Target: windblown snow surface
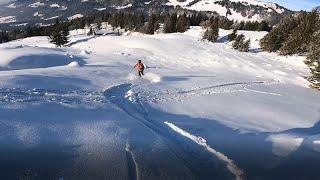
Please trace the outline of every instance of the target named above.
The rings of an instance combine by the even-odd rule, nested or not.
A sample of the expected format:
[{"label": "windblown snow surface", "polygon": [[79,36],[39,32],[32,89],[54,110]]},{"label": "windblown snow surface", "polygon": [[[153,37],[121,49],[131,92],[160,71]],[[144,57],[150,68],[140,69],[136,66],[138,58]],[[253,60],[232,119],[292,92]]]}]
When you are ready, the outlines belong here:
[{"label": "windblown snow surface", "polygon": [[[126,180],[177,179],[319,179],[320,151],[320,93],[309,88],[305,78],[310,72],[303,62],[304,57],[292,56],[285,57],[260,51],[258,41],[267,33],[239,31],[252,41],[250,52],[244,53],[232,49],[225,37],[230,31],[220,30],[219,43],[210,43],[201,39],[202,28],[192,27],[188,32],[181,34],[144,35],[135,33],[122,36],[105,36],[95,37],[73,34],[68,48],[55,48],[46,37],[34,37],[11,42],[0,45],[0,175],[1,179],[122,179]],[[141,58],[147,67],[144,78],[138,78],[131,67]]]}]

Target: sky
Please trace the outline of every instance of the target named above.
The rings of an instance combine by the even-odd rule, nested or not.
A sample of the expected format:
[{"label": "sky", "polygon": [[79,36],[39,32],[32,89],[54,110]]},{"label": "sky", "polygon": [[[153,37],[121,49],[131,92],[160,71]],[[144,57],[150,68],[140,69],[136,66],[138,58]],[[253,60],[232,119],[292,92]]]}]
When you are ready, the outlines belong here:
[{"label": "sky", "polygon": [[[262,1],[274,2],[278,3],[278,4],[283,6],[289,9],[294,10],[307,10],[309,11],[313,9],[314,7],[319,6],[320,6],[320,0],[264,0]],[[12,0],[0,0],[0,4],[2,4],[10,1]]]}]

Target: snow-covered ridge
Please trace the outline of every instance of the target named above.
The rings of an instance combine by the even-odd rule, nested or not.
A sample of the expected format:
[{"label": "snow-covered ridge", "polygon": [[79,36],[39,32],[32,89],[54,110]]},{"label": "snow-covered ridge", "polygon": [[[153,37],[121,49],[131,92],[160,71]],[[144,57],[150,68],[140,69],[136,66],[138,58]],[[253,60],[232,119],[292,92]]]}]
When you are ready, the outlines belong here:
[{"label": "snow-covered ridge", "polygon": [[267,8],[269,8],[275,11],[280,14],[284,12],[285,10],[281,8],[280,8],[274,3],[268,2],[264,2],[257,0],[229,0],[233,2],[237,2],[244,3],[250,5],[261,6]]},{"label": "snow-covered ridge", "polygon": [[8,8],[15,9],[16,7],[15,3],[13,3],[6,6]]},{"label": "snow-covered ridge", "polygon": [[47,20],[50,20],[57,19],[61,16],[52,16],[54,17],[50,17],[43,20],[49,21]]},{"label": "snow-covered ridge", "polygon": [[34,3],[29,5],[29,7],[33,8],[37,8],[40,7],[45,6],[45,3],[41,2],[36,2]]},{"label": "snow-covered ridge", "polygon": [[11,16],[1,17],[0,15],[0,24],[4,24],[16,22],[16,17],[15,16]]},{"label": "snow-covered ridge", "polygon": [[[278,13],[282,13],[284,10],[285,9],[278,8],[278,6],[274,3],[258,1],[259,0],[227,0],[233,2],[237,2],[241,3],[245,5],[251,5],[260,6],[273,9],[274,10],[278,12]],[[173,0],[168,0],[170,1],[166,4],[169,5],[185,7],[190,5],[188,4],[193,4],[193,2],[197,2],[195,4],[200,2],[204,2],[204,4],[209,4],[222,1],[224,0],[187,0],[183,1]]]},{"label": "snow-covered ridge", "polygon": [[[180,6],[180,7],[192,10],[201,11],[210,11],[215,12],[222,16],[226,16],[230,19],[232,20],[245,21],[261,21],[262,19],[259,14],[255,14],[252,16],[244,16],[240,13],[232,9],[229,9],[231,13],[231,15],[227,15],[228,9],[217,2],[219,2],[223,1],[221,0],[198,0],[200,1],[190,0],[181,1],[173,0],[169,0],[169,2],[165,5],[174,6]],[[229,0],[230,2],[241,3],[244,5],[249,6],[249,5],[260,6],[269,10],[267,11],[270,12],[274,11],[280,14],[284,12],[285,10],[281,8],[279,8],[276,4],[272,3],[267,3],[255,0]]]},{"label": "snow-covered ridge", "polygon": [[132,7],[132,4],[128,4],[124,6],[114,6],[114,8],[120,10],[120,9],[124,9]]},{"label": "snow-covered ridge", "polygon": [[99,11],[103,11],[107,9],[105,8],[95,8],[95,10]]},{"label": "snow-covered ridge", "polygon": [[33,16],[38,17],[43,17],[44,15],[38,12],[35,12],[33,15]]},{"label": "snow-covered ridge", "polygon": [[147,2],[143,3],[146,5],[148,5],[152,2],[154,1],[152,0]]},{"label": "snow-covered ridge", "polygon": [[16,27],[27,26],[29,24],[27,23],[23,23],[19,24],[15,24],[9,26]]},{"label": "snow-covered ridge", "polygon": [[58,4],[51,4],[50,7],[53,8],[60,8],[60,5]]},{"label": "snow-covered ridge", "polygon": [[59,10],[64,11],[68,9],[68,7],[66,6],[61,6],[59,9]]},{"label": "snow-covered ridge", "polygon": [[[8,4],[0,5],[4,10],[0,11],[0,16],[10,16],[13,14],[20,14],[16,18],[17,23],[27,23],[31,24],[44,23],[44,18],[37,16],[32,16],[38,11],[47,16],[59,16],[63,19],[66,19],[72,15],[80,13],[86,16],[89,15],[93,15],[96,11],[102,11],[106,9],[105,7],[116,9],[126,9],[141,10],[136,0],[106,1],[104,4],[103,1],[90,1],[83,3],[80,1],[66,1],[66,2],[42,0],[27,0],[25,1],[16,1]],[[200,11],[207,11],[219,14],[221,16],[227,16],[229,19],[237,21],[254,21],[269,20],[273,23],[277,23],[278,19],[282,18],[282,12],[289,12],[284,8],[272,3],[265,3],[254,0],[229,0],[225,1],[219,0],[187,0],[183,1],[177,0],[170,0],[166,3],[159,3],[158,1],[150,0],[144,0],[142,1],[145,5],[144,10],[147,11],[151,8],[163,8],[163,6],[180,6],[185,9]],[[241,6],[235,5],[236,2],[241,3]],[[93,11],[82,11],[89,8]],[[248,5],[254,5],[252,7]]]},{"label": "snow-covered ridge", "polygon": [[80,18],[84,17],[83,16],[82,14],[76,14],[67,18],[69,19],[67,20],[72,20]]}]

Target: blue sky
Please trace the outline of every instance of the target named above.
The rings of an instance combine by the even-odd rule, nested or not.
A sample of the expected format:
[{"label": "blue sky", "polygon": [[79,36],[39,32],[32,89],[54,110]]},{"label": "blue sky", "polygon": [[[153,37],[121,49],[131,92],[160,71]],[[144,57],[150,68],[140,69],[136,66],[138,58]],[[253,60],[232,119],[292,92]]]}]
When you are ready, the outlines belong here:
[{"label": "blue sky", "polygon": [[[319,6],[320,6],[320,0],[264,0],[262,1],[271,2],[275,2],[283,6],[293,10],[312,10],[314,7]],[[10,1],[11,0],[0,0],[0,4]]]},{"label": "blue sky", "polygon": [[[320,6],[320,0],[271,0],[268,2],[274,2],[278,3],[278,4],[293,10],[312,10],[314,7],[319,6]],[[268,0],[263,0],[266,1]]]}]

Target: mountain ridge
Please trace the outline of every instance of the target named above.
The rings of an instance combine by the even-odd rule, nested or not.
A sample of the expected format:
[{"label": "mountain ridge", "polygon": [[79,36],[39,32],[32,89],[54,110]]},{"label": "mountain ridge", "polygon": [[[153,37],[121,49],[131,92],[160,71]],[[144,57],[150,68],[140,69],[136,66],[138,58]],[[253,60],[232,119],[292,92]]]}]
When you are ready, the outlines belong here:
[{"label": "mountain ridge", "polygon": [[149,12],[150,10],[161,9],[158,11],[171,11],[179,8],[188,11],[198,11],[207,12],[214,15],[226,16],[229,19],[237,21],[259,21],[266,20],[272,22],[278,22],[282,17],[292,13],[293,12],[275,3],[266,3],[254,0],[171,0],[96,0],[44,0],[19,0],[14,2],[10,2],[6,4],[0,5],[0,26],[11,26],[9,27],[23,26],[30,24],[44,25],[52,23],[55,18],[70,19],[76,15],[81,16],[91,15],[100,11],[109,10],[121,10],[140,11]]}]

